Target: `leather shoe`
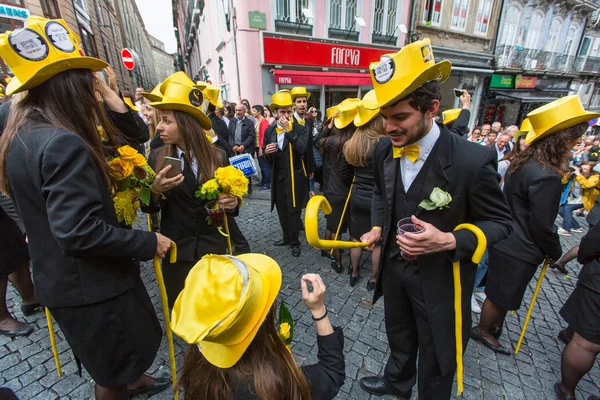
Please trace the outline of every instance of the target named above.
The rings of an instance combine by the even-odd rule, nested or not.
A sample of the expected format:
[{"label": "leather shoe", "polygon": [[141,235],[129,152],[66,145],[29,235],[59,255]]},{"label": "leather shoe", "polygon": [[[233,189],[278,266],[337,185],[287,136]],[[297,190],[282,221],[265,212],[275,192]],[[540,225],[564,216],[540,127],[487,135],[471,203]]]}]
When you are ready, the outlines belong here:
[{"label": "leather shoe", "polygon": [[561,388],[561,382],[557,382],[556,384],[555,382],[554,389],[558,400],[575,400],[575,397],[573,396],[568,395],[563,392]]},{"label": "leather shoe", "polygon": [[360,380],[360,385],[362,389],[369,393],[379,396],[384,395],[388,395],[399,396],[405,398],[410,398],[410,393],[408,394],[398,393],[388,386],[386,382],[384,377],[380,376],[372,376],[370,377],[365,377]]},{"label": "leather shoe", "polygon": [[507,355],[511,355],[512,352],[501,344],[495,346],[489,342],[483,337],[479,331],[478,326],[472,328],[470,337],[474,340],[479,342],[492,350],[497,353]]},{"label": "leather shoe", "polygon": [[132,396],[144,394],[148,396],[151,396],[160,392],[168,388],[171,384],[171,380],[167,378],[155,378],[153,384],[142,388],[134,389],[128,389],[127,392],[128,397],[132,397]]},{"label": "leather shoe", "polygon": [[299,257],[301,253],[300,246],[298,245],[292,245],[292,255],[295,257]]},{"label": "leather shoe", "polygon": [[321,257],[330,258],[328,259],[334,260],[335,258],[330,252],[325,250],[321,250],[320,255],[321,253]]},{"label": "leather shoe", "polygon": [[332,261],[331,264],[332,269],[338,273],[339,275],[342,271],[342,265],[337,263],[336,261]]},{"label": "leather shoe", "polygon": [[42,310],[42,306],[38,303],[35,303],[31,304],[23,304],[21,305],[21,309],[22,313],[26,316],[30,316],[36,313],[37,312]]},{"label": "leather shoe", "polygon": [[273,243],[274,246],[285,246],[289,245],[289,241],[285,240],[286,239],[282,239]]},{"label": "leather shoe", "polygon": [[552,263],[554,264],[550,264],[549,266],[551,269],[555,269],[564,274],[567,274],[568,272],[565,267],[560,265],[556,263]]},{"label": "leather shoe", "polygon": [[360,278],[360,275],[354,276],[351,275],[350,278],[350,286],[353,287],[357,284]]},{"label": "leather shoe", "polygon": [[378,282],[370,280],[367,282],[367,291],[371,291],[375,289]]},{"label": "leather shoe", "polygon": [[27,336],[33,332],[33,327],[27,324],[22,324],[24,325],[14,330],[0,330],[0,334],[6,336],[13,338],[18,337],[22,337]]}]

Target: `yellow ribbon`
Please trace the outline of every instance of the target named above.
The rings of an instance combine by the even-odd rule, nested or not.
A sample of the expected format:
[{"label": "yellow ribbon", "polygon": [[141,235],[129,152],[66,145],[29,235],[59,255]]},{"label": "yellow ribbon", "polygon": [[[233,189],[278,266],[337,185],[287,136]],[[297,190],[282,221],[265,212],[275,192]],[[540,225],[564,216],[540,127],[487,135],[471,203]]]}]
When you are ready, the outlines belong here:
[{"label": "yellow ribbon", "polygon": [[61,368],[60,361],[56,345],[55,335],[53,325],[52,317],[48,308],[44,307],[47,321],[47,325],[49,332],[50,341],[54,359],[57,370],[58,377],[62,377],[62,372]]},{"label": "yellow ribbon", "polygon": [[297,119],[297,121],[300,125],[304,126],[305,124],[305,120],[303,119],[304,120]]},{"label": "yellow ribbon", "polygon": [[295,188],[295,176],[294,172],[293,155],[292,145],[293,144],[289,143],[290,162],[291,180],[291,185],[292,195],[293,205],[294,209],[296,207]]},{"label": "yellow ribbon", "polygon": [[392,147],[393,153],[393,158],[399,158],[406,155],[410,161],[414,163],[418,159],[420,155],[420,151],[418,145],[413,144],[403,147]]},{"label": "yellow ribbon", "polygon": [[291,120],[290,119],[287,130],[286,128],[276,127],[276,132],[278,135],[282,133],[289,132],[287,131],[292,131],[293,127],[293,124]]}]

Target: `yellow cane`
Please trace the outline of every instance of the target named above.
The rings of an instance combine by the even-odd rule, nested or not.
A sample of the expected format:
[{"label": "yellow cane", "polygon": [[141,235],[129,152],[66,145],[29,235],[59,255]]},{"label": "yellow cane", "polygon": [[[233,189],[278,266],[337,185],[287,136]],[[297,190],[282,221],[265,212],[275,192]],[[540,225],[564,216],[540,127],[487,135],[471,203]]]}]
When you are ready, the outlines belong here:
[{"label": "yellow cane", "polygon": [[293,204],[292,204],[294,208],[296,207],[295,188],[295,178],[294,173],[293,154],[292,145],[293,144],[289,143],[290,167],[291,177],[291,187]]},{"label": "yellow cane", "polygon": [[147,223],[148,231],[151,232],[152,232],[152,231],[151,214],[147,214]]},{"label": "yellow cane", "polygon": [[[455,328],[457,379],[457,394],[459,395],[464,391],[463,380],[464,371],[463,368],[463,350],[462,327],[462,292],[460,270],[460,261],[454,261],[453,266],[454,294]],[[475,251],[472,256],[472,263],[479,264],[484,254],[487,247],[487,240],[482,230],[478,227],[472,224],[460,224],[453,231],[464,230],[468,230],[477,236],[477,246]]]},{"label": "yellow cane", "polygon": [[230,235],[228,224],[228,218],[226,213],[225,212],[224,219],[224,228],[225,234],[222,235],[226,237],[226,239],[229,252],[230,255],[233,255],[232,248],[231,240]]},{"label": "yellow cane", "polygon": [[[345,214],[351,195],[353,187],[353,185],[355,177],[354,177],[347,196],[341,216],[336,232],[334,239],[334,241],[338,239],[342,224]],[[331,249],[330,254],[333,254],[334,249]]]},{"label": "yellow cane", "polygon": [[[154,268],[163,306],[163,311],[167,336],[168,340],[171,369],[172,379],[172,384],[174,389],[177,381],[176,374],[176,368],[173,338],[170,321],[168,305],[168,300],[160,263],[160,258],[156,255],[154,258]],[[173,241],[170,253],[169,263],[175,263],[177,259],[177,249],[176,245]],[[178,400],[178,394],[175,390],[174,399]]]},{"label": "yellow cane", "polygon": [[523,339],[525,335],[530,318],[535,302],[548,266],[550,263],[550,258],[546,257],[544,262],[537,282],[536,287],[531,300],[528,311],[526,315],[525,322],[518,342],[515,350],[515,354],[518,354]]},{"label": "yellow cane", "polygon": [[52,317],[48,308],[45,307],[45,313],[47,321],[48,330],[49,330],[50,341],[54,359],[56,365],[58,377],[62,377],[62,372],[58,353],[56,345],[55,335],[53,325]]},{"label": "yellow cane", "polygon": [[319,249],[351,248],[368,247],[370,243],[368,243],[334,240],[323,240],[319,238],[318,225],[318,217],[319,209],[321,209],[326,215],[332,212],[331,206],[325,197],[320,195],[316,195],[311,198],[306,206],[305,217],[305,232],[308,243],[313,247]]}]

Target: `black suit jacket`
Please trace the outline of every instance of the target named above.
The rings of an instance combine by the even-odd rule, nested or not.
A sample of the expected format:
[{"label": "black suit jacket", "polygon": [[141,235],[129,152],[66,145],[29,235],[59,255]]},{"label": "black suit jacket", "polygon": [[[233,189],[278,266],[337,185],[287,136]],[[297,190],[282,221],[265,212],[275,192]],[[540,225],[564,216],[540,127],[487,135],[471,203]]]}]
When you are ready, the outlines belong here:
[{"label": "black suit jacket", "polygon": [[12,142],[7,159],[9,182],[13,199],[28,236],[36,298],[43,306],[54,307],[77,306],[99,302],[116,296],[131,288],[139,275],[133,259],[147,260],[153,258],[156,250],[156,237],[154,233],[120,228],[109,191],[100,172],[89,153],[88,147],[79,136],[66,130],[45,125],[32,126],[31,121],[29,126],[22,129],[19,138]]},{"label": "black suit jacket", "polygon": [[[244,153],[252,153],[255,148],[256,136],[254,128],[254,123],[246,116],[242,121],[242,132],[241,136],[242,144],[244,147]],[[236,146],[235,141],[235,131],[237,122],[238,121],[234,118],[230,120],[228,130],[229,128],[229,144],[232,148]]]},{"label": "black suit jacket", "polygon": [[449,129],[452,132],[462,137],[466,135],[466,132],[470,118],[470,111],[467,109],[462,109],[459,114],[458,118],[454,122]]},{"label": "black suit jacket", "polygon": [[532,159],[513,174],[506,173],[504,184],[504,190],[513,219],[513,233],[507,238],[497,243],[494,248],[506,254],[531,264],[540,264],[547,255],[554,260],[559,259],[562,253],[560,241],[554,221],[557,215],[561,194],[561,176],[553,170]]},{"label": "black suit jacket", "polygon": [[600,197],[598,198],[597,198],[592,208],[589,212],[586,218],[587,222],[592,225],[596,225],[600,223]]},{"label": "black suit jacket", "polygon": [[[466,141],[449,131],[444,125],[440,125],[440,136],[427,160],[429,167],[422,168],[418,175],[425,174],[424,184],[420,187],[412,184],[406,196],[416,200],[416,204],[429,197],[435,186],[449,193],[453,198],[448,208],[422,212],[418,217],[445,232],[452,232],[456,226],[462,223],[473,223],[485,233],[489,246],[506,237],[510,232],[510,214],[499,186],[499,176],[496,171],[497,159],[495,152],[477,144]],[[429,314],[435,349],[443,375],[454,372],[455,366],[454,311],[453,301],[454,295],[452,261],[462,260],[461,269],[464,349],[468,341],[471,324],[470,302],[476,267],[469,259],[477,245],[476,237],[468,231],[453,232],[456,239],[456,250],[449,253],[436,253],[418,257],[425,300]],[[396,230],[396,223],[393,219],[393,208],[395,204],[395,192],[405,190],[396,186],[396,173],[400,174],[399,160],[393,158],[391,141],[387,137],[379,140],[374,151],[374,184],[372,207],[372,225],[382,227],[383,246],[376,289],[374,295],[374,303],[382,294],[382,278],[385,279],[385,272],[382,266],[384,257],[388,257],[387,239],[391,229]],[[418,210],[401,210],[409,216]]]},{"label": "black suit jacket", "polygon": [[231,147],[229,143],[229,131],[226,123],[214,113],[210,113],[209,117],[211,121],[213,129],[216,134],[218,139],[216,145],[220,147],[226,154],[229,159],[232,155],[232,151]]}]

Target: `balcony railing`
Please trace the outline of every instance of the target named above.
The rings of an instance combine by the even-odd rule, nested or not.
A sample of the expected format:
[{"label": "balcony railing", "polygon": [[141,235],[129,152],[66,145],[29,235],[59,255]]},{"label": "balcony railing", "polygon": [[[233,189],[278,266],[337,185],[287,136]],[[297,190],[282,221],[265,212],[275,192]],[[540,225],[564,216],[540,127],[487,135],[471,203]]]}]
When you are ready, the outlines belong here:
[{"label": "balcony railing", "polygon": [[548,71],[560,73],[578,73],[583,72],[596,73],[600,73],[600,58],[592,57],[576,57],[554,52],[549,52],[542,50],[526,49],[521,47],[502,45],[496,49],[495,59],[496,67],[501,68],[519,69],[526,71]]},{"label": "balcony railing", "polygon": [[357,31],[348,30],[333,28],[329,28],[328,30],[329,34],[329,38],[334,39],[345,40],[358,41],[359,36],[359,32]]},{"label": "balcony railing", "polygon": [[386,45],[395,45],[397,41],[397,36],[380,34],[373,33],[372,40],[373,43],[381,44]]},{"label": "balcony railing", "polygon": [[295,34],[307,36],[312,36],[313,29],[313,25],[282,20],[275,20],[275,28],[276,32],[286,33],[291,34]]}]

